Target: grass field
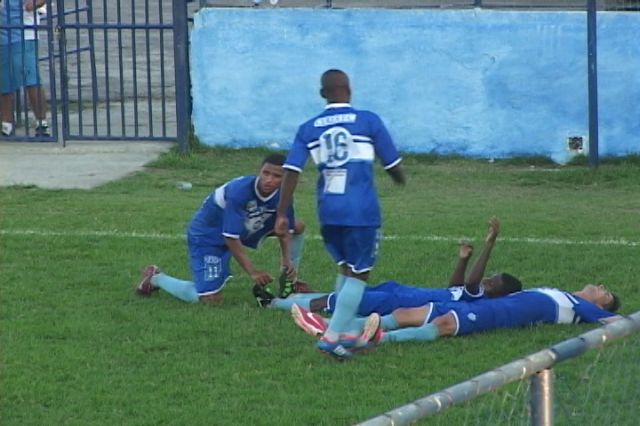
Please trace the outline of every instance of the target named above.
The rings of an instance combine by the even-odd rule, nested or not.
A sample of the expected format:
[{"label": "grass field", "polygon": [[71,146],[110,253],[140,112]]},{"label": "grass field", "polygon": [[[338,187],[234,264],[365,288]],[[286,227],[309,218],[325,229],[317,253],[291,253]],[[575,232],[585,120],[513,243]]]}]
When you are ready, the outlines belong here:
[{"label": "grass field", "polygon": [[[210,189],[237,175],[254,173],[265,151],[240,151],[215,149],[184,156],[170,152],[140,174],[88,191],[13,187],[0,189],[0,423],[4,425],[334,425],[355,423],[592,328],[588,326],[544,326],[522,330],[500,331],[421,344],[385,345],[348,363],[336,364],[315,352],[313,339],[299,331],[286,312],[257,309],[250,293],[250,282],[234,263],[235,277],[226,288],[224,306],[216,308],[184,303],[164,293],[143,300],[132,293],[142,267],[153,262],[172,275],[189,278],[183,232],[188,220]],[[623,298],[622,313],[639,311],[638,258],[640,251],[640,160],[633,157],[603,164],[597,171],[583,166],[557,167],[539,159],[488,162],[426,156],[408,156],[404,162],[409,184],[398,190],[380,169],[377,183],[384,208],[384,240],[371,283],[389,279],[425,286],[444,286],[456,260],[457,240],[470,237],[479,248],[486,231],[486,220],[493,214],[502,220],[502,231],[487,271],[507,271],[519,276],[526,286],[552,285],[575,291],[587,283],[605,282]],[[302,178],[296,196],[297,213],[309,226],[300,277],[322,291],[332,288],[336,269],[321,244],[315,213],[314,188],[316,172],[309,168]],[[277,243],[270,242],[251,256],[257,264],[277,274]],[[176,181],[191,181],[194,188],[188,192],[176,188]]]}]

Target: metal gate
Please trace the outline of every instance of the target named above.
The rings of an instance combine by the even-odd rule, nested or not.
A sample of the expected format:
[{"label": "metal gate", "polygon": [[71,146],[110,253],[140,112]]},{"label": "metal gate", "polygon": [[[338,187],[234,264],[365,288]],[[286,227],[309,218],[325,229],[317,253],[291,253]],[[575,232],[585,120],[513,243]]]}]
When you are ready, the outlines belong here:
[{"label": "metal gate", "polygon": [[187,53],[188,35],[187,10],[185,1],[157,0],[57,0],[56,4],[47,0],[40,23],[36,25],[39,42],[39,60],[42,83],[48,93],[51,138],[36,137],[30,129],[25,95],[18,96],[16,121],[20,130],[12,139],[21,140],[65,141],[70,140],[130,140],[177,141],[186,143],[189,119],[189,79]]}]

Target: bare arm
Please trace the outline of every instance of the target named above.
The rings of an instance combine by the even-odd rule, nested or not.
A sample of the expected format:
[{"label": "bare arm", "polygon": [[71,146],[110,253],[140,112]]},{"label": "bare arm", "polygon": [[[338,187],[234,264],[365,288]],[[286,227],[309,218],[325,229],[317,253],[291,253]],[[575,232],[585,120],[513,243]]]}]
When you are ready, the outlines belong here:
[{"label": "bare arm", "polygon": [[394,182],[395,183],[399,185],[405,185],[406,181],[404,172],[399,163],[397,165],[391,168],[386,170],[387,172],[391,177]]},{"label": "bare arm", "polygon": [[264,286],[274,280],[267,272],[257,270],[247,255],[246,250],[239,239],[236,239],[225,237],[225,242],[233,256],[240,265],[250,276],[253,282],[262,286]]},{"label": "bare arm", "polygon": [[471,272],[468,278],[465,282],[465,286],[471,294],[477,294],[479,287],[479,285],[485,273],[486,266],[490,257],[491,252],[498,236],[500,228],[500,222],[496,217],[492,217],[489,221],[489,230],[485,240],[485,244],[481,253],[473,267]]},{"label": "bare arm", "polygon": [[280,190],[280,198],[277,209],[277,213],[275,227],[275,231],[276,235],[281,236],[286,235],[289,229],[289,225],[287,216],[287,212],[292,203],[293,198],[293,194],[296,188],[299,177],[299,173],[292,170],[286,169],[284,175]]},{"label": "bare arm", "polygon": [[458,261],[449,281],[449,287],[459,285],[465,284],[465,274],[467,265],[470,258],[473,252],[473,247],[469,241],[461,240],[459,246],[459,250]]}]

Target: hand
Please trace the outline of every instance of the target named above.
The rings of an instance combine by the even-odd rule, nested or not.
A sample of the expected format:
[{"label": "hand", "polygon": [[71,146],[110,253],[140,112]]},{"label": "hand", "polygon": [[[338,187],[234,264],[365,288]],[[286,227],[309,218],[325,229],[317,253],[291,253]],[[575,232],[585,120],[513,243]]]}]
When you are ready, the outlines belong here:
[{"label": "hand", "polygon": [[286,275],[288,279],[293,280],[296,276],[297,271],[296,271],[295,267],[291,262],[291,261],[287,259],[283,259],[281,263],[281,270],[284,270],[286,267]]},{"label": "hand", "polygon": [[496,241],[498,235],[500,230],[500,223],[497,217],[493,216],[494,217],[491,217],[488,223],[489,225],[489,230],[485,241],[488,243],[492,243]]},{"label": "hand", "polygon": [[272,282],[274,280],[273,279],[269,273],[262,271],[256,271],[250,274],[251,278],[254,283],[263,287]]},{"label": "hand", "polygon": [[289,221],[286,215],[277,215],[274,228],[274,232],[277,236],[282,237],[287,235],[289,230]]},{"label": "hand", "polygon": [[461,240],[459,243],[459,258],[462,259],[468,259],[472,256],[473,252],[473,246],[469,241],[465,240]]}]

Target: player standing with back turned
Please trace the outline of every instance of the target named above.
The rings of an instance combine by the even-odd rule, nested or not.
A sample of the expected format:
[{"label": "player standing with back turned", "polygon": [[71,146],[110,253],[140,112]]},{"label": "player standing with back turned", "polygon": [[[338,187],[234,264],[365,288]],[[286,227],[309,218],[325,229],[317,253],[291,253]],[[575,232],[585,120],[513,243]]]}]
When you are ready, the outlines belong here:
[{"label": "player standing with back turned", "polygon": [[385,169],[397,184],[404,184],[405,178],[400,165],[401,159],[388,131],[379,116],[373,112],[355,109],[350,105],[351,93],[348,75],[341,70],[331,69],[322,74],[320,94],[327,102],[325,110],[300,126],[283,168],[285,169],[275,227],[276,234],[285,234],[288,228],[287,209],[291,205],[298,178],[310,155],[318,167],[317,197],[318,213],[323,240],[326,248],[340,268],[335,287],[337,294],[335,310],[324,336],[316,345],[319,350],[339,360],[349,358],[351,354],[348,349],[353,341],[344,338],[352,333],[359,334],[353,322],[370,272],[375,262],[380,235],[381,219],[380,208],[374,181],[374,163],[376,155],[380,158]]}]

